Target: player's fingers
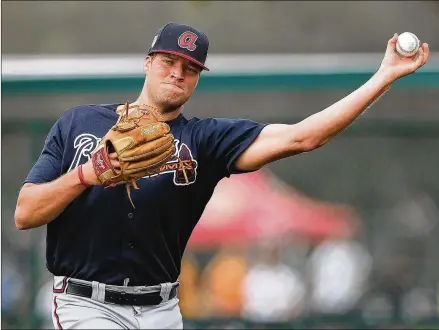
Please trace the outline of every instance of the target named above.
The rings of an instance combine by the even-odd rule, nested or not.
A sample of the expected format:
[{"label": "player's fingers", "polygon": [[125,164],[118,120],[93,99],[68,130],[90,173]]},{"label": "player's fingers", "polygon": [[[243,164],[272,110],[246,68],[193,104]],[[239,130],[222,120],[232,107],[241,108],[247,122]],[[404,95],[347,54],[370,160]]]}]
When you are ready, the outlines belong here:
[{"label": "player's fingers", "polygon": [[396,44],[398,37],[399,36],[395,33],[392,38],[389,39],[387,45],[386,54],[393,54],[395,52]]},{"label": "player's fingers", "polygon": [[113,152],[109,154],[110,161],[111,160],[119,159],[118,158],[118,156],[116,152]]},{"label": "player's fingers", "polygon": [[424,54],[424,60],[422,64],[423,66],[427,61],[430,53],[429,46],[427,43],[423,43],[422,47]]},{"label": "player's fingers", "polygon": [[388,44],[388,46],[395,46],[397,41],[398,37],[397,33],[394,33],[393,37],[389,39]]},{"label": "player's fingers", "polygon": [[120,170],[120,164],[118,160],[110,159],[111,165],[112,165],[114,169],[119,170]]},{"label": "player's fingers", "polygon": [[418,56],[414,62],[412,63],[411,68],[412,66],[412,71],[414,71],[416,70],[424,64],[424,60],[425,56],[424,52],[422,48],[419,48],[418,52]]}]

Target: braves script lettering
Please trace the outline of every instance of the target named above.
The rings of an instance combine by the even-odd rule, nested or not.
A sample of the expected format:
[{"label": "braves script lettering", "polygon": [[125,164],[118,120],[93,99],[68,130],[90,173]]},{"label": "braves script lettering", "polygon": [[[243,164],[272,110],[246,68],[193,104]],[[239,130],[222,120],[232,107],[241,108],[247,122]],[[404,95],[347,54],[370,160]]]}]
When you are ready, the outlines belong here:
[{"label": "braves script lettering", "polygon": [[81,164],[85,163],[91,158],[91,154],[97,147],[101,139],[92,134],[84,133],[77,136],[74,141],[73,145],[75,150],[75,154],[68,171],[72,170]]}]

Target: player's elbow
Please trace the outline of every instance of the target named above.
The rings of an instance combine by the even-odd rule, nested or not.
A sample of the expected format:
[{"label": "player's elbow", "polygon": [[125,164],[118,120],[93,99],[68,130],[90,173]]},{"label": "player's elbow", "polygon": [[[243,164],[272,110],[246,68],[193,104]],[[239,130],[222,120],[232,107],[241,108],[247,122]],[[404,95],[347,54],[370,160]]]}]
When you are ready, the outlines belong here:
[{"label": "player's elbow", "polygon": [[304,141],[302,147],[303,152],[308,152],[319,148],[326,144],[329,140],[312,140],[308,141]]},{"label": "player's elbow", "polygon": [[43,214],[41,214],[37,212],[33,212],[26,210],[21,209],[17,207],[15,212],[14,219],[16,228],[20,230],[26,230],[39,227],[45,225],[51,221],[47,221],[47,217],[43,217]]},{"label": "player's elbow", "polygon": [[296,144],[298,145],[297,147],[300,151],[301,152],[308,152],[319,148],[323,146],[329,142],[332,138],[332,136],[325,136],[317,134],[311,134],[300,137],[300,138],[295,140]]},{"label": "player's elbow", "polygon": [[[328,141],[323,141],[320,136],[308,134],[308,132],[304,132],[299,129],[297,129],[291,132],[294,134],[291,134],[289,139],[287,148],[292,155],[311,151],[320,147]],[[299,128],[297,124],[295,126]]]},{"label": "player's elbow", "polygon": [[20,196],[18,199],[14,215],[14,220],[16,228],[20,230],[25,230],[33,228],[38,227],[38,212],[26,201]]},{"label": "player's elbow", "polygon": [[316,149],[322,146],[324,143],[317,140],[309,139],[305,139],[301,141],[294,141],[292,149],[294,149],[295,153],[299,153],[308,152]]},{"label": "player's elbow", "polygon": [[32,197],[38,195],[30,188],[33,184],[26,183],[20,192],[18,197],[14,215],[14,220],[16,228],[20,230],[24,230],[33,228],[38,226],[39,219],[38,221],[40,207],[35,203]]},{"label": "player's elbow", "polygon": [[321,147],[331,140],[333,136],[315,129],[311,126],[305,120],[301,122],[292,126],[289,144],[290,144],[290,148],[294,149],[298,153],[311,151],[317,149]]},{"label": "player's elbow", "polygon": [[316,149],[318,147],[316,144],[309,141],[300,141],[294,140],[289,143],[282,149],[282,153],[275,160],[279,159],[296,155]]},{"label": "player's elbow", "polygon": [[26,209],[21,206],[17,205],[16,210],[15,208],[14,219],[16,228],[20,230],[24,230],[32,228],[31,224],[30,226],[31,221],[29,220],[30,218],[30,214],[26,210]]},{"label": "player's elbow", "polygon": [[299,148],[300,152],[308,152],[313,150],[317,148],[318,148],[318,144],[315,143],[311,141],[304,141],[299,145],[298,150]]},{"label": "player's elbow", "polygon": [[23,210],[19,208],[16,208],[14,219],[15,225],[18,230],[26,230],[38,227],[44,224],[44,222],[43,222],[36,217],[31,213],[27,211]]}]

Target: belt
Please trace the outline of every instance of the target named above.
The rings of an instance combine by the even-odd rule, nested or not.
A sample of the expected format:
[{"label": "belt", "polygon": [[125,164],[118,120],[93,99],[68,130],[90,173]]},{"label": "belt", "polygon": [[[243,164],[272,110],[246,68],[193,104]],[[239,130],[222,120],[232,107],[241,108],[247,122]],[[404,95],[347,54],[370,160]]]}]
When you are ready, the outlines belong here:
[{"label": "belt", "polygon": [[[104,301],[108,303],[112,303],[122,305],[144,306],[151,305],[157,305],[163,302],[163,298],[161,297],[160,292],[132,293],[128,293],[124,292],[116,291],[106,288]],[[69,294],[80,296],[88,298],[92,298],[92,291],[93,293],[92,285],[89,284],[77,283],[70,281],[65,291],[68,295]],[[170,291],[168,300],[174,298],[177,294],[177,286],[172,287]]]}]

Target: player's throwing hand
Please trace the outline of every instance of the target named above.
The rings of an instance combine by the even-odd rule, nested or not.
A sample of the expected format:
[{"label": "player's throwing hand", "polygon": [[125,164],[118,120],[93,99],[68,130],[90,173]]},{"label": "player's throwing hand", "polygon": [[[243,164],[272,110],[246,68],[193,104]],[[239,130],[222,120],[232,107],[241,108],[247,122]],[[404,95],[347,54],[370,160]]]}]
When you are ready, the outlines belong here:
[{"label": "player's throwing hand", "polygon": [[389,79],[389,83],[393,82],[400,78],[410,74],[414,72],[424,65],[427,61],[429,56],[429,48],[427,43],[423,43],[416,54],[411,57],[405,57],[401,58],[395,51],[396,45],[398,39],[398,35],[395,33],[393,37],[388,41],[387,47],[384,58],[378,71],[382,73]]}]

